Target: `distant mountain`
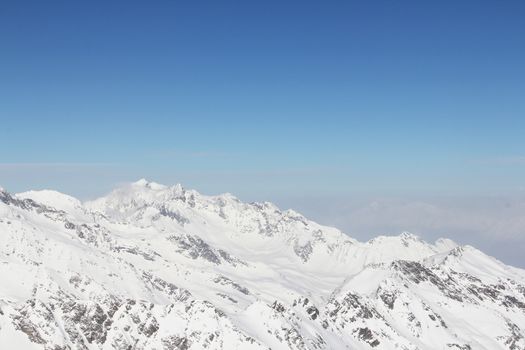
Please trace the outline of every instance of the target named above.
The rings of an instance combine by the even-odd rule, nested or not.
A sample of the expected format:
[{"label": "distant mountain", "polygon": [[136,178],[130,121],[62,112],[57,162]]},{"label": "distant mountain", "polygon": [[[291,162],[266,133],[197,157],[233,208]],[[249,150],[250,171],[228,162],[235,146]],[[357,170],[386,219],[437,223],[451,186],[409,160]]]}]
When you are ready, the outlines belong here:
[{"label": "distant mountain", "polygon": [[106,349],[407,349],[525,349],[525,270],[508,266],[470,246],[460,246],[445,238],[429,244],[408,232],[393,236],[381,236],[364,243],[356,241],[334,228],[322,226],[292,210],[282,211],[270,203],[243,203],[232,195],[206,196],[178,185],[171,187],[141,180],[117,189],[105,197],[86,203],[54,191],[32,191],[13,195],[0,189],[0,350],[47,349]]}]

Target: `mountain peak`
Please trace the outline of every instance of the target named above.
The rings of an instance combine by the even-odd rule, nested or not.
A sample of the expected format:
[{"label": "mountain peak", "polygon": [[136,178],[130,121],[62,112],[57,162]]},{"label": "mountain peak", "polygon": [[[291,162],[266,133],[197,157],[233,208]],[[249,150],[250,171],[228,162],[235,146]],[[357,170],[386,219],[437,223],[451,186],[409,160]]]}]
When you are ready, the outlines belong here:
[{"label": "mountain peak", "polygon": [[131,185],[134,187],[145,188],[155,190],[162,190],[167,188],[167,186],[154,182],[149,181],[144,178],[142,178],[137,181],[133,182]]},{"label": "mountain peak", "polygon": [[49,190],[33,190],[16,194],[15,197],[22,199],[30,199],[34,201],[56,209],[61,210],[67,211],[77,209],[82,207],[82,203],[76,198],[66,194],[53,190]]},{"label": "mountain peak", "polygon": [[403,231],[399,236],[399,238],[407,240],[420,240],[420,237],[418,235],[411,233],[407,231]]},{"label": "mountain peak", "polygon": [[144,178],[142,178],[132,183],[132,185],[139,186],[147,186],[149,183],[149,181]]},{"label": "mountain peak", "polygon": [[179,183],[171,187],[174,192],[183,192],[184,190],[184,186],[183,188],[182,184]]},{"label": "mountain peak", "polygon": [[[407,232],[394,236],[381,236],[366,243],[355,241],[336,229],[320,225],[291,210],[283,212],[270,203],[244,203],[230,195],[206,196],[178,185],[169,187],[142,179],[123,186],[95,201],[82,204],[73,198],[55,191],[31,191],[11,196],[0,191],[0,272],[5,283],[0,283],[0,343],[16,349],[85,348],[88,340],[90,349],[211,349],[351,349],[429,348],[524,349],[525,343],[518,330],[525,329],[525,320],[520,316],[525,308],[525,271],[510,268],[468,246],[457,249],[452,241],[438,240],[434,246]],[[480,326],[480,317],[488,321]]]},{"label": "mountain peak", "polygon": [[443,251],[449,251],[455,248],[456,247],[458,247],[458,243],[450,239],[446,238],[440,238],[436,240],[434,244],[438,249],[440,252]]}]

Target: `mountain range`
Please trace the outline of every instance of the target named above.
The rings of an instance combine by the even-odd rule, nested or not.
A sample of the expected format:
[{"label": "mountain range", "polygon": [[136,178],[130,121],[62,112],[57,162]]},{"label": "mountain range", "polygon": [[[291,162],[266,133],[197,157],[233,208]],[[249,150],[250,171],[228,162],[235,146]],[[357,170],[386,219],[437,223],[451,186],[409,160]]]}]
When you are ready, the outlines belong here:
[{"label": "mountain range", "polygon": [[271,203],[244,203],[231,194],[207,196],[179,185],[171,186],[140,180],[116,189],[104,197],[86,203],[56,191],[44,190],[12,194],[0,188],[0,349],[90,350],[181,349],[441,349],[461,350],[525,349],[525,270],[508,266],[471,246],[457,244],[447,238],[432,243],[406,232],[396,236],[380,236],[362,243],[335,228],[320,225],[291,210],[283,211]]}]

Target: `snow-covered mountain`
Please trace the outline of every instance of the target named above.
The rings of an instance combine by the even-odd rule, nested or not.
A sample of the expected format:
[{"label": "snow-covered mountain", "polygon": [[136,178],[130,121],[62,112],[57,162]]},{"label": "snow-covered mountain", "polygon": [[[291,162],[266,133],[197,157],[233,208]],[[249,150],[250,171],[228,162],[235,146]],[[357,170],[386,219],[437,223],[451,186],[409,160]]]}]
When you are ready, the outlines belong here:
[{"label": "snow-covered mountain", "polygon": [[106,197],[87,203],[54,191],[33,191],[12,195],[0,188],[0,349],[127,349],[500,349],[525,349],[525,271],[508,266],[470,246],[459,246],[446,238],[430,244],[409,233],[393,236],[381,236],[364,243],[352,239],[336,229],[320,225],[291,210],[282,211],[270,203],[243,203],[231,195],[205,196],[179,185],[170,187],[142,180],[115,190]]}]

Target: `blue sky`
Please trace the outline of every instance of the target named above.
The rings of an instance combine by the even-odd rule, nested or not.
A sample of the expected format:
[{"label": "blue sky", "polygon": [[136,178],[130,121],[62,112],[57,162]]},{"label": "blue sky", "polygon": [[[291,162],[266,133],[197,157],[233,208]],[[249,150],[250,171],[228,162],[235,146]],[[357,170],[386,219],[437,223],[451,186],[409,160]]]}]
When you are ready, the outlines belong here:
[{"label": "blue sky", "polygon": [[19,1],[0,5],[0,185],[14,192],[32,188],[54,188],[84,198],[96,197],[119,183],[144,177],[164,183],[182,183],[206,193],[232,192],[247,200],[271,200],[306,209],[304,194],[318,198],[329,196],[371,198],[391,196],[406,198],[440,196],[525,196],[525,3],[521,1],[299,1],[194,1],[121,2]]}]

